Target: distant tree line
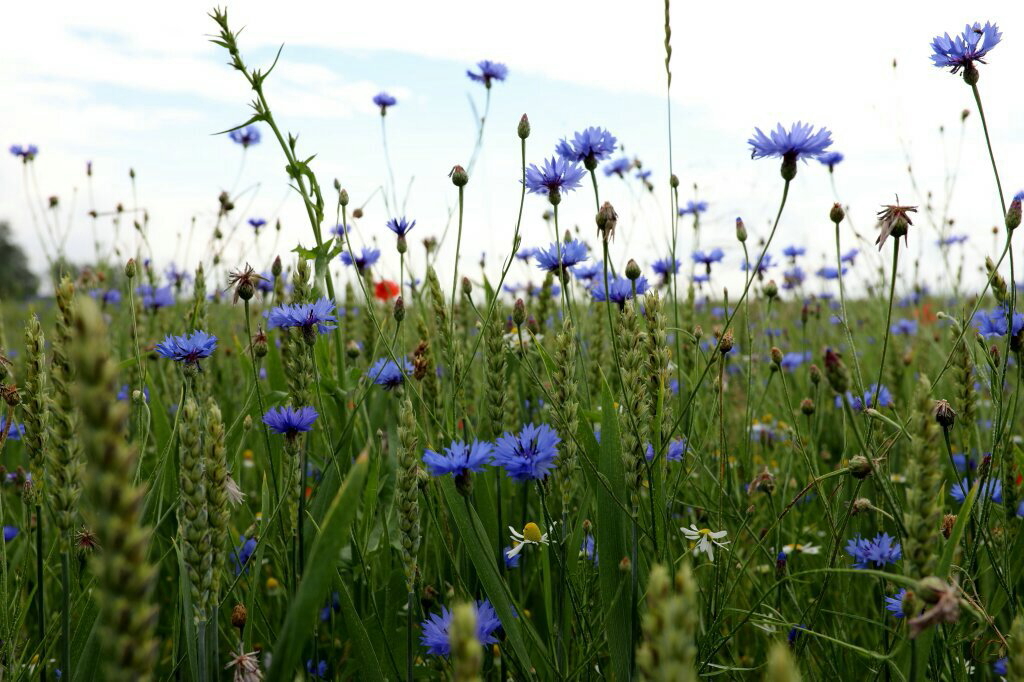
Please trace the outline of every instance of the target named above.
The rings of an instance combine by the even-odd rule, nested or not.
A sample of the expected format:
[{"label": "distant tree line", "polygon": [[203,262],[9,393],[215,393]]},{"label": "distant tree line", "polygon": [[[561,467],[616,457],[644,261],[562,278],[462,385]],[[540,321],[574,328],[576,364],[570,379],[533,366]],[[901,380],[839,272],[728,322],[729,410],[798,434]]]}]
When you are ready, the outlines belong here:
[{"label": "distant tree line", "polygon": [[28,258],[19,244],[15,242],[10,224],[6,222],[0,221],[0,300],[22,300],[32,297],[37,293],[39,286],[39,277],[30,269]]}]

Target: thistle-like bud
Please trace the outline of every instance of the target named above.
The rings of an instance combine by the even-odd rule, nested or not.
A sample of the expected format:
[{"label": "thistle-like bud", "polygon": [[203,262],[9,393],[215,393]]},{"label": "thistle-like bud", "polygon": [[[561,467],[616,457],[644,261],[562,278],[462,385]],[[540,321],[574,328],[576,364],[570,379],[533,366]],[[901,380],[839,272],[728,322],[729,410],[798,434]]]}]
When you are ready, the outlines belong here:
[{"label": "thistle-like bud", "polygon": [[339,193],[339,202],[342,207],[346,207],[349,203],[349,195],[346,189],[341,189]]},{"label": "thistle-like bud", "polygon": [[747,239],[747,232],[743,220],[739,217],[737,217],[735,223],[736,237],[739,242],[744,243]]},{"label": "thistle-like bud", "polygon": [[674,189],[678,188],[679,186],[679,181],[678,177],[674,174],[673,173],[670,177],[670,187]]},{"label": "thistle-like bud", "polygon": [[271,270],[272,275],[276,278],[279,278],[283,271],[283,267],[282,262],[280,256],[277,256],[273,262]]},{"label": "thistle-like bud", "polygon": [[770,299],[774,299],[778,294],[778,288],[777,283],[773,280],[769,280],[765,285],[763,289],[765,295]]},{"label": "thistle-like bud", "polygon": [[1024,199],[1024,192],[1020,192],[1014,197],[1008,210],[1005,217],[1005,226],[1008,231],[1013,231],[1021,224],[1022,216],[1022,199]]},{"label": "thistle-like bud", "polygon": [[247,622],[247,609],[243,604],[239,603],[233,607],[231,614],[231,620],[232,626],[239,630],[240,634],[244,629]]},{"label": "thistle-like bud", "polygon": [[972,60],[968,60],[963,70],[963,78],[966,84],[972,87],[976,85],[980,77],[980,73]]},{"label": "thistle-like bud", "polygon": [[783,159],[780,170],[780,173],[783,179],[788,182],[793,180],[797,173],[797,152],[788,152],[783,155]]},{"label": "thistle-like bud", "polygon": [[137,266],[134,258],[130,258],[126,263],[124,271],[126,278],[132,279],[136,276],[137,272]]},{"label": "thistle-like bud", "polygon": [[634,259],[630,259],[627,264],[625,271],[625,275],[629,280],[634,281],[638,279],[641,275],[641,271],[639,266]]},{"label": "thistle-like bud", "polygon": [[465,169],[459,165],[455,165],[450,172],[449,176],[456,187],[464,187],[468,182],[468,175]]},{"label": "thistle-like bud", "polygon": [[464,296],[469,296],[472,294],[473,287],[471,282],[468,277],[463,276],[461,283],[461,290]]},{"label": "thistle-like bud", "polygon": [[725,332],[722,337],[720,342],[719,351],[723,356],[732,350],[734,346],[734,337],[731,329]]},{"label": "thistle-like bud", "polygon": [[777,347],[773,346],[770,350],[770,357],[773,364],[780,367],[783,357],[782,351]]},{"label": "thistle-like bud", "polygon": [[407,240],[405,236],[399,236],[396,241],[396,249],[399,254],[403,254],[407,253],[408,249],[408,245]]},{"label": "thistle-like bud", "polygon": [[854,500],[852,507],[852,514],[855,515],[869,511],[874,508],[870,500],[870,499],[862,497]]},{"label": "thistle-like bud", "polygon": [[524,140],[529,137],[531,130],[530,123],[526,114],[524,113],[521,118],[517,129],[517,133],[520,139]]},{"label": "thistle-like bud", "polygon": [[810,416],[814,414],[816,409],[815,405],[811,398],[805,398],[801,401],[800,406],[801,412],[806,416]]},{"label": "thistle-like bud", "polygon": [[349,359],[354,359],[358,358],[361,352],[360,348],[358,344],[355,340],[349,340],[346,344],[346,354]]},{"label": "thistle-like bud", "polygon": [[521,326],[526,318],[525,304],[521,298],[518,298],[513,306],[512,317],[513,322],[517,326]]},{"label": "thistle-like bud", "polygon": [[833,223],[838,224],[842,222],[845,217],[845,212],[843,208],[840,203],[836,202],[833,205],[830,211],[830,219]]},{"label": "thistle-like bud", "polygon": [[606,201],[599,210],[596,219],[598,233],[606,243],[613,240],[617,223],[617,214],[611,203]]},{"label": "thistle-like bud", "polygon": [[954,514],[944,514],[942,522],[941,531],[945,539],[949,539],[958,516]]},{"label": "thistle-like bud", "polygon": [[955,424],[956,413],[951,406],[950,403],[943,399],[936,402],[934,410],[934,414],[936,422],[945,429],[951,428]]},{"label": "thistle-like bud", "polygon": [[849,374],[848,370],[838,354],[831,349],[827,349],[825,355],[825,375],[830,385],[835,392],[841,395],[845,394],[849,387]]},{"label": "thistle-like bud", "polygon": [[852,476],[858,480],[862,480],[868,477],[872,472],[872,466],[868,458],[862,455],[856,455],[850,459],[849,470]]},{"label": "thistle-like bud", "polygon": [[254,355],[258,358],[262,358],[266,356],[268,352],[268,340],[266,335],[261,326],[257,326],[257,331],[252,340]]},{"label": "thistle-like bud", "polygon": [[809,369],[809,376],[812,384],[816,386],[819,385],[822,377],[822,373],[820,369],[816,364],[812,364]]}]

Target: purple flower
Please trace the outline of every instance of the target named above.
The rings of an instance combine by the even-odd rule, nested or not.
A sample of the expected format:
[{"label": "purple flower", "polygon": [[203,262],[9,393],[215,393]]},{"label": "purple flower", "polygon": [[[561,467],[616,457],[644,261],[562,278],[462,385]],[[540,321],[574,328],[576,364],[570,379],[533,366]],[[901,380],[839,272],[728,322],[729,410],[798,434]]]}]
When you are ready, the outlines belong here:
[{"label": "purple flower", "polygon": [[818,161],[829,168],[829,171],[832,172],[835,166],[844,160],[844,156],[841,152],[831,151],[823,154],[818,157]]},{"label": "purple flower", "polygon": [[586,171],[579,165],[562,157],[553,157],[544,161],[540,168],[532,163],[526,171],[526,186],[529,192],[537,194],[547,194],[551,196],[556,196],[563,191],[571,191],[579,187]]},{"label": "purple flower", "polygon": [[248,219],[248,224],[257,232],[267,224],[267,222],[265,219],[258,217],[253,217]]},{"label": "purple flower", "polygon": [[33,144],[24,146],[20,145],[11,145],[9,149],[11,154],[20,158],[25,163],[32,161],[38,153],[38,147]]},{"label": "purple flower", "polygon": [[538,248],[534,254],[539,268],[551,272],[561,272],[588,259],[586,244],[574,239],[566,242],[553,243],[545,250]]},{"label": "purple flower", "polygon": [[307,659],[306,664],[306,670],[309,675],[315,679],[326,678],[328,675],[329,670],[327,662],[325,660],[321,660],[314,665],[313,659]]},{"label": "purple flower", "polygon": [[459,441],[453,441],[450,446],[445,449],[443,454],[428,449],[424,451],[423,460],[432,476],[443,476],[449,474],[457,477],[468,472],[481,472],[486,464],[490,462],[492,450],[492,445],[486,442],[474,441],[469,444]]},{"label": "purple flower", "polygon": [[12,421],[8,432],[7,420],[5,415],[0,415],[0,433],[7,431],[7,439],[9,440],[16,441],[21,439],[24,432],[24,425]]},{"label": "purple flower", "polygon": [[557,444],[561,441],[556,432],[546,424],[536,425],[530,424],[523,427],[518,434],[506,433],[495,442],[493,463],[505,469],[508,476],[518,482],[543,479],[555,465],[554,461],[558,454]]},{"label": "purple flower", "polygon": [[353,258],[353,254],[347,251],[342,252],[339,259],[346,265],[350,266],[354,265],[361,274],[367,267],[372,267],[378,260],[380,256],[380,250],[372,247],[362,247],[359,255]]},{"label": "purple flower", "polygon": [[669,256],[669,258],[657,259],[652,265],[652,269],[655,273],[664,277],[670,275],[677,274],[681,266],[681,261],[677,259],[673,261]]},{"label": "purple flower", "polygon": [[853,265],[856,257],[859,253],[859,249],[854,248],[841,255],[841,261],[849,264]]},{"label": "purple flower", "polygon": [[350,228],[343,224],[339,223],[330,229],[330,233],[336,237],[343,238]]},{"label": "purple flower", "polygon": [[[687,449],[687,442],[685,438],[679,438],[671,440],[664,458],[669,461],[681,461]],[[646,447],[645,454],[647,460],[653,460],[655,454],[654,449],[652,444],[648,443]]]},{"label": "purple flower", "polygon": [[337,328],[332,323],[336,322],[335,310],[336,304],[325,297],[313,303],[287,304],[275,307],[268,313],[268,328],[301,328],[305,334],[311,335],[315,332],[322,334]]},{"label": "purple flower", "polygon": [[165,276],[170,284],[179,290],[183,283],[191,281],[191,275],[187,272],[183,270],[178,270],[174,263],[170,263],[165,270]]},{"label": "purple flower", "polygon": [[583,282],[591,282],[597,277],[603,273],[603,261],[592,262],[578,265],[572,269],[572,274],[579,280]]},{"label": "purple flower", "polygon": [[804,282],[806,276],[803,270],[798,266],[794,266],[794,267],[783,272],[783,289],[790,290],[800,285]]},{"label": "purple flower", "polygon": [[811,359],[811,354],[808,350],[804,352],[795,352],[785,353],[780,364],[782,369],[786,371],[794,371],[797,367]]},{"label": "purple flower", "polygon": [[609,158],[616,147],[617,140],[606,129],[595,127],[589,127],[580,132],[576,132],[571,143],[563,139],[556,147],[556,154],[569,161],[582,163],[589,169],[596,168],[596,162]]},{"label": "purple flower", "polygon": [[863,539],[859,534],[849,540],[845,550],[854,560],[854,568],[868,568],[872,567],[881,568],[889,564],[893,564],[901,558],[901,545],[886,533],[881,533],[871,540]]},{"label": "purple flower", "polygon": [[948,33],[934,38],[931,44],[933,51],[931,58],[935,66],[941,68],[950,67],[953,74],[957,73],[960,69],[971,70],[974,61],[985,63],[984,56],[1001,41],[1002,35],[995,24],[988,22],[982,27],[978,21],[971,25],[966,25],[962,34],[951,38]]},{"label": "purple flower", "polygon": [[964,234],[959,235],[952,235],[938,239],[935,243],[941,247],[946,247],[958,244],[964,244],[968,239],[968,235]]},{"label": "purple flower", "polygon": [[694,201],[690,200],[683,206],[678,209],[678,216],[692,215],[696,217],[696,216],[707,211],[708,207],[708,203],[705,201]]},{"label": "purple flower", "polygon": [[[626,300],[633,298],[633,282],[620,274],[619,276],[609,279],[607,294],[605,290],[604,277],[598,277],[590,291],[594,301],[601,302],[609,300],[623,306]],[[641,276],[635,282],[637,294],[645,294],[648,288],[648,282],[645,276]]]},{"label": "purple flower", "polygon": [[373,103],[380,108],[382,117],[386,114],[387,108],[396,105],[397,101],[396,98],[383,91],[373,97]]},{"label": "purple flower", "polygon": [[472,81],[483,83],[488,90],[491,86],[492,81],[504,81],[508,73],[508,69],[506,65],[488,60],[482,60],[476,64],[480,71],[479,75],[467,69],[467,75]]},{"label": "purple flower", "polygon": [[692,259],[695,263],[704,264],[709,268],[714,263],[721,262],[724,257],[724,251],[720,248],[715,248],[708,252],[697,250],[692,253]]},{"label": "purple flower", "polygon": [[782,254],[786,257],[795,260],[797,257],[805,255],[807,248],[794,245],[790,245],[783,249]]},{"label": "purple flower", "polygon": [[217,337],[213,336],[202,330],[195,330],[188,336],[183,335],[179,336],[170,335],[155,346],[155,351],[161,356],[188,365],[194,365],[198,367],[199,360],[209,357],[217,347]]},{"label": "purple flower", "polygon": [[902,318],[896,321],[897,322],[890,327],[890,333],[898,335],[904,335],[911,336],[916,334],[918,329],[918,324],[916,320],[906,318]]},{"label": "purple flower", "polygon": [[591,560],[594,565],[598,566],[598,555],[594,536],[588,533],[584,538],[581,545],[580,552],[581,557]]},{"label": "purple flower", "polygon": [[772,255],[766,253],[759,263],[751,263],[744,261],[741,265],[741,270],[746,271],[756,269],[759,276],[764,274],[769,269],[776,265],[771,256]]},{"label": "purple flower", "polygon": [[775,157],[794,162],[798,159],[815,158],[821,156],[832,143],[831,132],[822,127],[815,133],[812,125],[796,121],[787,132],[780,123],[766,136],[759,128],[755,128],[755,135],[748,140],[752,151],[752,159]]},{"label": "purple flower", "polygon": [[243,572],[248,573],[249,568],[248,563],[257,548],[257,540],[253,537],[248,538],[244,535],[240,537],[240,545],[230,553],[229,557],[234,565],[236,577]]},{"label": "purple flower", "polygon": [[530,259],[534,257],[538,249],[531,247],[522,247],[516,252],[515,257],[525,263],[528,263]]},{"label": "purple flower", "polygon": [[16,526],[4,525],[3,528],[3,534],[4,542],[8,543],[18,536],[20,531]]},{"label": "purple flower", "polygon": [[230,131],[229,138],[234,142],[242,145],[244,149],[252,145],[257,144],[261,141],[261,134],[258,127],[254,125],[248,125],[244,127]]},{"label": "purple flower", "polygon": [[[838,268],[834,266],[822,266],[815,274],[822,279],[831,280],[835,280],[839,278],[840,272]],[[846,274],[849,269],[844,267],[842,270],[842,274]]]},{"label": "purple flower", "polygon": [[94,289],[89,292],[90,297],[101,302],[103,306],[112,305],[116,305],[120,303],[122,299],[121,293],[116,289],[109,289],[105,290],[99,289]]},{"label": "purple flower", "polygon": [[[1002,500],[1002,484],[1000,480],[996,478],[989,478],[981,488],[979,494],[982,498],[987,497],[997,504],[1001,504]],[[971,488],[966,477],[959,482],[954,484],[950,490],[950,496],[958,502],[962,503]]]},{"label": "purple flower", "polygon": [[173,292],[170,286],[156,288],[147,284],[142,284],[136,289],[136,293],[140,295],[143,307],[154,311],[162,307],[168,307],[173,305],[175,301]]},{"label": "purple flower", "polygon": [[903,601],[907,591],[907,588],[902,588],[892,596],[884,598],[885,604],[885,608],[897,618],[904,618],[903,607]]},{"label": "purple flower", "polygon": [[393,218],[387,222],[387,227],[399,237],[405,237],[408,232],[415,226],[416,222],[415,220],[409,222],[404,216],[400,218]]},{"label": "purple flower", "polygon": [[263,416],[262,420],[273,432],[292,438],[296,437],[299,433],[311,431],[314,423],[318,417],[318,413],[313,407],[307,406],[296,408],[286,406],[269,409]]},{"label": "purple flower", "polygon": [[[428,653],[439,656],[448,656],[451,650],[449,640],[449,628],[451,624],[452,614],[446,607],[442,606],[441,614],[430,614],[421,624],[421,644],[428,649]],[[498,642],[493,633],[500,628],[501,624],[491,603],[485,599],[476,602],[476,639],[484,646]]]},{"label": "purple flower", "polygon": [[623,178],[633,165],[633,163],[628,157],[621,157],[611,161],[604,166],[603,171],[606,177],[611,177],[613,174]]},{"label": "purple flower", "polygon": [[403,367],[399,367],[395,362],[385,357],[377,360],[371,368],[367,371],[366,376],[374,383],[381,386],[386,390],[391,390],[403,383],[407,374],[413,372],[414,368],[407,360],[403,360]]}]

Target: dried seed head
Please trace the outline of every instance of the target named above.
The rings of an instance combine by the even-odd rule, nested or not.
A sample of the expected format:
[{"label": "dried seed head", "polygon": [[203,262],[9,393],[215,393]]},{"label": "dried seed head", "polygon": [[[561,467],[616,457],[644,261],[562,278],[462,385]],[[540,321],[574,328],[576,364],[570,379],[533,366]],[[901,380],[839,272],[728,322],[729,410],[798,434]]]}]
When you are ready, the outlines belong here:
[{"label": "dried seed head", "polygon": [[949,429],[955,424],[956,412],[946,400],[942,399],[937,401],[935,405],[935,409],[934,413],[936,422],[945,429]]},{"label": "dried seed head", "polygon": [[861,480],[869,476],[872,472],[872,466],[869,460],[864,455],[857,455],[851,458],[849,468],[851,475],[855,478]]},{"label": "dried seed head", "polygon": [[239,603],[232,608],[231,619],[232,626],[239,630],[241,632],[245,627],[247,619],[247,609],[243,604]]},{"label": "dried seed head", "polygon": [[613,240],[617,223],[617,214],[611,203],[606,201],[601,207],[596,217],[596,222],[599,236],[601,236],[604,242],[609,242]]},{"label": "dried seed head", "polygon": [[721,338],[719,350],[722,355],[724,355],[731,351],[734,346],[734,340],[732,330],[727,330]]},{"label": "dried seed head", "polygon": [[953,514],[947,514],[943,516],[941,529],[943,536],[947,539],[949,539],[953,528],[957,519],[957,515]]},{"label": "dried seed head", "polygon": [[855,515],[869,511],[874,508],[871,502],[868,498],[861,497],[854,500],[852,507],[852,514]]}]

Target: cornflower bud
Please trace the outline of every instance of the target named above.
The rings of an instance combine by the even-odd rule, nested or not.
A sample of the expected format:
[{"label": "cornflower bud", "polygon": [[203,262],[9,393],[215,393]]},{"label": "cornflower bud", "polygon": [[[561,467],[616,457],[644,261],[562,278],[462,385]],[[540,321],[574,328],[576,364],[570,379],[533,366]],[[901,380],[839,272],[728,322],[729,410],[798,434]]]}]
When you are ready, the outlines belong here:
[{"label": "cornflower bud", "polygon": [[463,276],[461,283],[461,287],[462,293],[466,296],[471,296],[473,287],[471,282],[467,277]]},{"label": "cornflower bud", "polygon": [[124,271],[125,275],[129,280],[134,278],[137,273],[137,266],[135,261],[132,257],[126,263]]},{"label": "cornflower bud", "polygon": [[341,206],[346,207],[349,203],[350,199],[347,190],[341,189],[339,195],[339,202]]},{"label": "cornflower bud", "polygon": [[833,223],[838,224],[842,222],[845,217],[845,212],[842,206],[837,202],[833,204],[833,205],[830,211],[830,219]]},{"label": "cornflower bud", "polygon": [[769,280],[764,287],[764,292],[766,296],[770,299],[774,299],[778,294],[778,288],[777,283],[773,280]]},{"label": "cornflower bud", "polygon": [[872,472],[872,466],[869,460],[864,455],[857,455],[851,458],[849,468],[851,475],[856,479],[861,480],[869,476]]},{"label": "cornflower bud", "polygon": [[512,317],[513,323],[517,326],[521,326],[526,318],[525,304],[521,298],[516,300],[513,308]]},{"label": "cornflower bud", "polygon": [[800,406],[801,411],[805,416],[809,416],[813,415],[816,409],[814,402],[809,398],[805,398],[801,401]]},{"label": "cornflower bud", "polygon": [[956,413],[947,400],[937,400],[935,407],[935,419],[937,423],[945,429],[951,428],[955,422]]},{"label": "cornflower bud", "polygon": [[395,301],[393,311],[393,316],[396,322],[402,322],[405,317],[405,304],[402,296],[398,296]]},{"label": "cornflower bud", "polygon": [[517,133],[520,139],[524,140],[529,137],[531,130],[530,123],[526,114],[524,113],[521,118],[517,129]]},{"label": "cornflower bud", "polygon": [[280,256],[277,256],[274,261],[272,265],[271,272],[275,278],[280,277],[283,271],[283,268]]},{"label": "cornflower bud", "polygon": [[641,275],[641,271],[639,266],[634,259],[630,259],[627,264],[625,271],[626,277],[632,281],[637,280]]},{"label": "cornflower bud", "polygon": [[455,165],[450,172],[449,176],[456,187],[464,187],[468,182],[468,175],[464,168],[459,165]]},{"label": "cornflower bud", "polygon": [[744,224],[741,218],[737,216],[735,225],[736,233],[737,240],[742,243],[747,240],[747,232]]},{"label": "cornflower bud", "polygon": [[777,366],[780,366],[783,358],[782,350],[777,347],[773,346],[770,350],[770,355],[772,363]]}]

